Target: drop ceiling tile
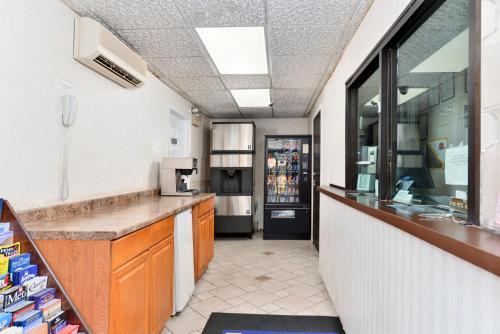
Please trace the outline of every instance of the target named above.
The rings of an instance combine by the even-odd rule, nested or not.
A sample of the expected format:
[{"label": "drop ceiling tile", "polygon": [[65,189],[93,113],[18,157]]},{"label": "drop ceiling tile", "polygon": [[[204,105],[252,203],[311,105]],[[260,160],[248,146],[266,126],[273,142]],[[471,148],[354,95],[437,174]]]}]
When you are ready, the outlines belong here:
[{"label": "drop ceiling tile", "polygon": [[309,101],[314,93],[314,89],[276,89],[271,89],[271,94],[274,101]]},{"label": "drop ceiling tile", "polygon": [[213,0],[209,1],[191,0],[175,0],[178,9],[190,24],[195,27],[209,27],[232,26],[260,26],[265,24],[265,11],[264,0]]},{"label": "drop ceiling tile", "polygon": [[273,26],[269,27],[269,45],[271,56],[280,55],[296,55],[319,54],[333,54],[338,47],[340,38],[339,33],[339,26],[333,26],[311,25],[278,26]]},{"label": "drop ceiling tile", "polygon": [[117,33],[139,52],[142,56],[147,58],[156,57],[187,57],[202,56],[202,53],[193,37],[188,29],[180,28],[174,28],[172,29],[150,29],[128,30],[117,30]]},{"label": "drop ceiling tile", "polygon": [[248,88],[246,89],[255,88],[255,89],[262,88],[270,88],[270,77],[267,75],[221,75],[222,80],[228,89],[243,89]]},{"label": "drop ceiling tile", "polygon": [[217,90],[223,90],[225,89],[222,83],[218,77],[177,77],[173,78],[169,78],[176,86],[185,91],[193,91],[202,90],[207,92]]},{"label": "drop ceiling tile", "polygon": [[243,118],[239,112],[211,112],[212,117],[216,119],[241,119]]},{"label": "drop ceiling tile", "polygon": [[268,0],[269,16],[269,23],[272,25],[284,25],[288,24],[301,26],[309,24],[312,22],[323,25],[341,25],[343,21],[351,17],[358,4],[359,0],[312,0],[308,1],[300,0]]},{"label": "drop ceiling tile", "polygon": [[[100,16],[109,24],[116,29],[133,29],[182,27],[187,26],[171,0],[137,0],[129,1],[109,0],[105,2],[105,10],[100,12]],[[89,2],[96,2],[95,0]]]},{"label": "drop ceiling tile", "polygon": [[304,116],[304,111],[296,111],[292,112],[275,112],[275,118],[303,118]]},{"label": "drop ceiling tile", "polygon": [[105,0],[63,0],[66,4],[81,16],[92,16],[98,13],[101,13],[105,11]]},{"label": "drop ceiling tile", "polygon": [[307,89],[311,90],[315,88],[319,83],[322,77],[321,75],[299,75],[291,74],[293,75],[276,76],[272,75],[272,88],[276,88],[299,89]]},{"label": "drop ceiling tile", "polygon": [[272,55],[272,75],[287,75],[293,73],[315,73],[324,74],[330,62],[330,55]]},{"label": "drop ceiling tile", "polygon": [[186,92],[197,105],[205,108],[211,112],[215,110],[222,111],[238,111],[238,108],[232,97],[229,92],[225,90],[209,91],[202,90],[204,91],[194,90],[196,91],[188,91]]},{"label": "drop ceiling tile", "polygon": [[204,57],[188,57],[184,58],[178,57],[173,58],[150,58],[146,60],[151,63],[166,76],[170,78],[178,77],[211,76],[216,76],[217,74],[212,68],[208,62]]},{"label": "drop ceiling tile", "polygon": [[273,108],[275,113],[275,115],[290,114],[296,114],[300,113],[304,114],[307,108],[308,104],[308,102],[302,101],[304,102],[292,101],[280,101],[282,102],[277,102],[273,104]]},{"label": "drop ceiling tile", "polygon": [[240,108],[241,113],[242,113],[244,118],[272,118],[273,116],[273,111],[271,107],[266,107],[264,108]]}]

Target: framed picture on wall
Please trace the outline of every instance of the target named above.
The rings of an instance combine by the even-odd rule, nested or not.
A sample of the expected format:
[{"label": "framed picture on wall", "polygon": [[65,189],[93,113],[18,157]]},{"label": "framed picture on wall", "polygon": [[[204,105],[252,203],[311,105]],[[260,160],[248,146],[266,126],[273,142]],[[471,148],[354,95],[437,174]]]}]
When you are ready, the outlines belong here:
[{"label": "framed picture on wall", "polygon": [[448,146],[448,139],[446,138],[437,139],[431,140],[427,142],[427,164],[429,168],[438,168],[445,169],[445,152]]},{"label": "framed picture on wall", "polygon": [[447,74],[442,77],[442,80],[440,86],[441,102],[444,102],[454,97],[455,95],[455,79],[453,74]]},{"label": "framed picture on wall", "polygon": [[439,85],[437,86],[431,87],[428,92],[429,92],[429,107],[431,108],[436,106],[439,105],[440,101],[440,92]]}]

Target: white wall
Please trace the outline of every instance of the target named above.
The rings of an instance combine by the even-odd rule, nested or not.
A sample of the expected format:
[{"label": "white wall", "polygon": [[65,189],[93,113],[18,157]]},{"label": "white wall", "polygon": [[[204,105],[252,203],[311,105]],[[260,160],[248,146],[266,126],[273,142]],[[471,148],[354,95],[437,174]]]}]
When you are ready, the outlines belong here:
[{"label": "white wall", "polygon": [[313,119],[318,110],[322,110],[322,122],[321,132],[322,136],[321,159],[321,184],[327,184],[331,183],[341,186],[345,185],[345,82],[352,75],[405,8],[412,1],[406,0],[375,0],[366,15],[344,52],[336,68],[319,97],[309,117],[312,126]]},{"label": "white wall", "polygon": [[[60,118],[59,98],[67,93],[60,89],[57,83],[60,79],[71,83],[70,93],[78,97],[79,109],[75,125],[71,129],[70,166],[70,201],[79,199],[158,187],[158,162],[168,151],[169,110],[172,108],[180,112],[189,113],[191,104],[149,73],[144,87],[133,90],[127,90],[73,60],[73,21],[75,14],[59,0],[12,0],[3,2],[0,8],[0,25],[2,50],[0,57],[2,80],[0,84],[0,196],[11,200],[18,209],[58,203],[61,173],[61,156],[63,144],[63,129]],[[204,128],[193,128],[193,145],[200,146],[199,134]],[[194,148],[193,155],[203,156],[202,150]]]},{"label": "white wall", "polygon": [[[263,229],[263,214],[264,192],[264,162],[265,140],[265,135],[295,135],[310,134],[307,118],[286,118],[282,119],[252,119],[240,120],[243,121],[251,121],[255,123],[256,127],[256,150],[254,164],[254,207],[257,209],[254,217],[254,225],[259,229]],[[232,119],[228,120],[221,120],[217,119],[212,121],[228,121],[230,122],[241,121]]]}]

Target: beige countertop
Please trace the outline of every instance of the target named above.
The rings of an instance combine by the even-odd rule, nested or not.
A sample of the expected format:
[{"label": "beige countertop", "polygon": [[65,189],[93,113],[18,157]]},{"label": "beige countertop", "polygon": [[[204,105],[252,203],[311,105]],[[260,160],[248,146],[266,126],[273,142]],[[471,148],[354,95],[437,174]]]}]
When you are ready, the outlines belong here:
[{"label": "beige countertop", "polygon": [[180,212],[216,195],[203,193],[196,196],[190,197],[183,197],[157,196],[145,197],[130,203],[106,207],[93,210],[88,213],[65,217],[37,221],[24,224],[26,228],[34,239],[42,239],[49,240],[53,239],[66,240],[113,240],[152,224],[162,219]]}]

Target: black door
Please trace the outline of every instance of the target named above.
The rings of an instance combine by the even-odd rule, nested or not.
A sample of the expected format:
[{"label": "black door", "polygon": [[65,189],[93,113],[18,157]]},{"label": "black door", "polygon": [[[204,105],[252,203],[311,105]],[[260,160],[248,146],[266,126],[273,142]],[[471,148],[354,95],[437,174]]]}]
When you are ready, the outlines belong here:
[{"label": "black door", "polygon": [[319,251],[319,228],[320,220],[319,216],[320,206],[320,197],[319,192],[316,187],[320,185],[320,159],[321,127],[321,114],[319,111],[314,119],[314,123],[313,152],[313,214],[313,242],[317,250]]}]

